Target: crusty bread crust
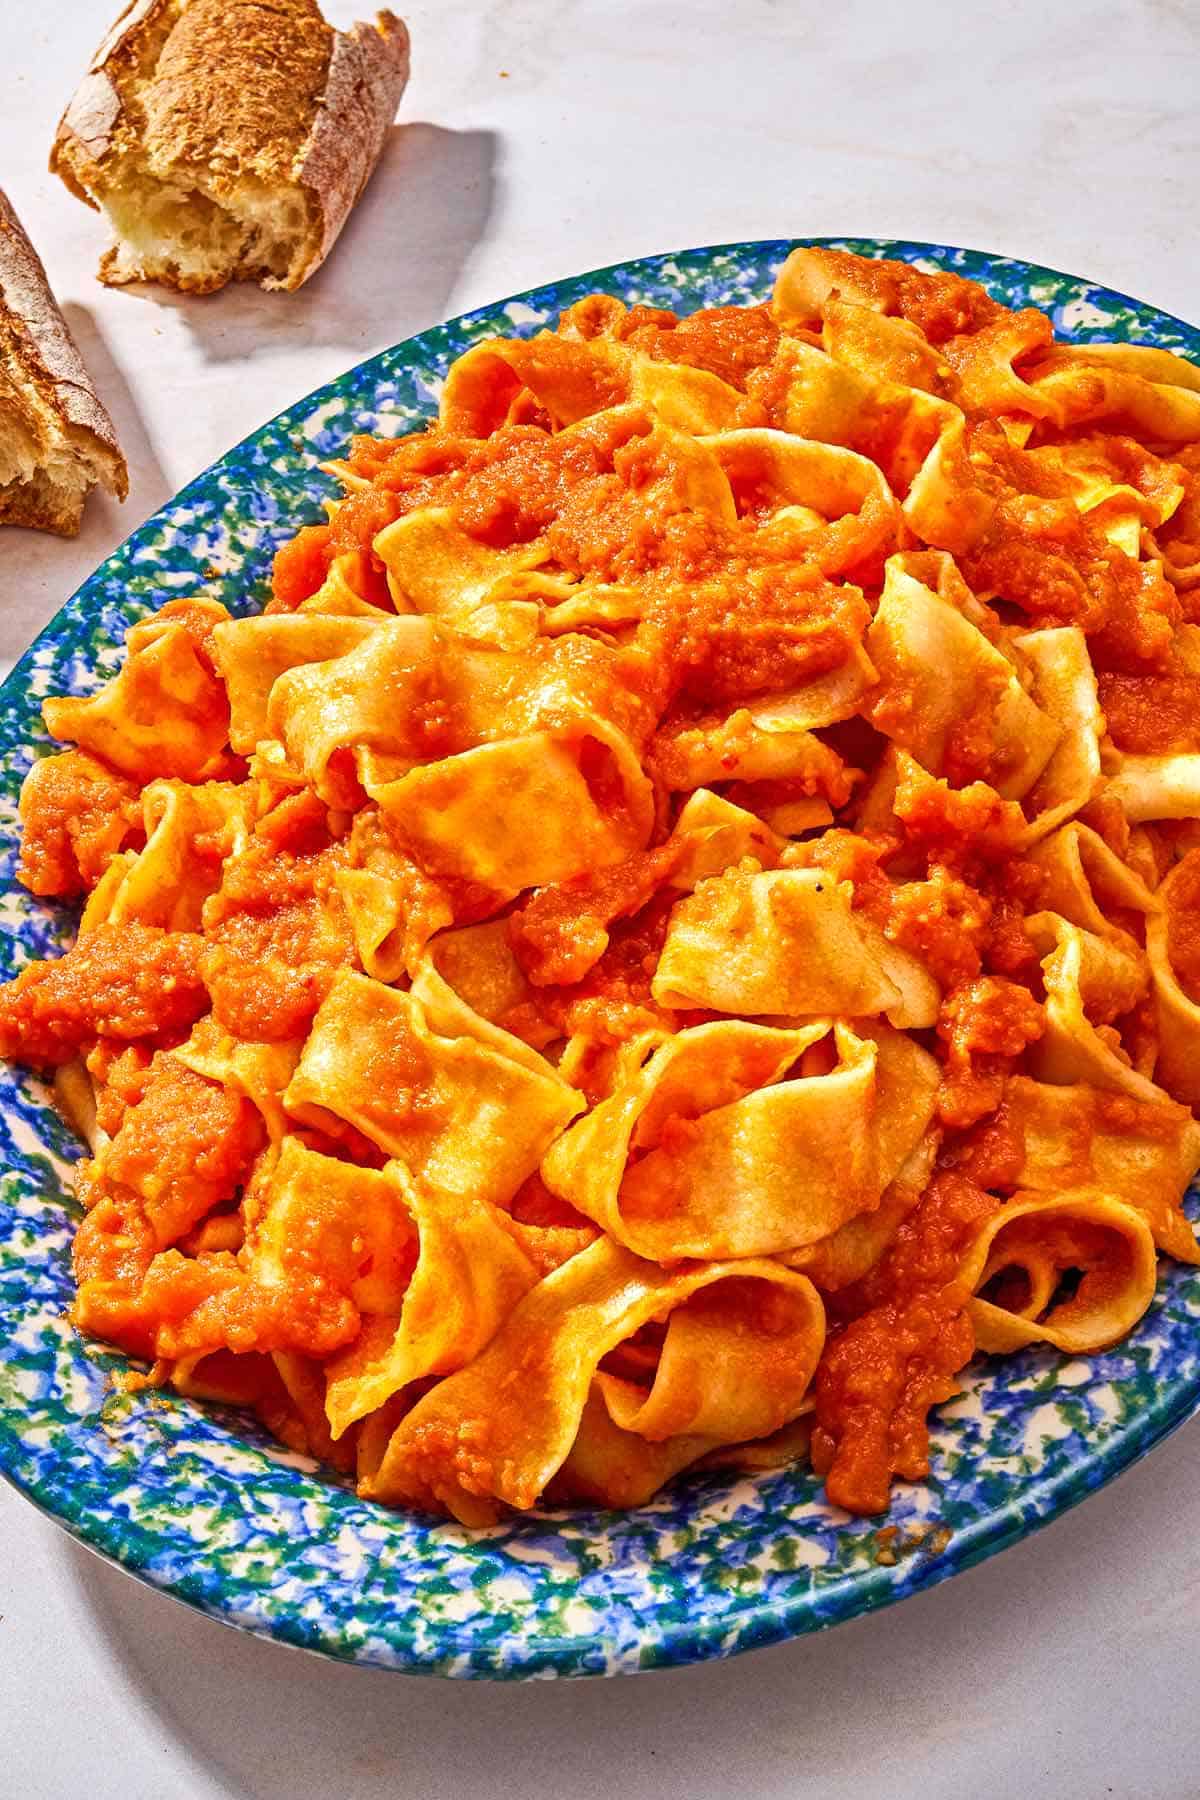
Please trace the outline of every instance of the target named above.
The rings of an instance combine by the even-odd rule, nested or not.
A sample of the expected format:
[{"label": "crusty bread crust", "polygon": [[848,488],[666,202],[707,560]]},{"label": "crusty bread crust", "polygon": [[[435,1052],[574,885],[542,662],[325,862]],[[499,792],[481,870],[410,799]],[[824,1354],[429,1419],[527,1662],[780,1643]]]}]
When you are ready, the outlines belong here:
[{"label": "crusty bread crust", "polygon": [[125,92],[132,96],[141,64],[156,59],[177,16],[179,0],[131,0],[100,43],[84,77],[60,120],[50,158],[50,167],[80,200],[98,210],[90,189],[101,181],[103,166],[119,151]]},{"label": "crusty bread crust", "polygon": [[313,197],[320,223],[319,235],[298,268],[290,272],[286,287],[297,288],[325,260],[375,167],[410,73],[410,37],[405,23],[387,10],[378,14],[375,27],[358,21],[347,33],[336,33],[325,90],[300,155],[296,176]]},{"label": "crusty bread crust", "polygon": [[[265,287],[295,289],[321,266],[374,167],[409,74],[409,38],[405,24],[388,11],[343,33],[327,25],[315,0],[133,0],[105,38],[60,122],[49,165],[88,205],[101,205],[132,169],[202,208],[211,202],[236,214],[248,182],[266,202],[298,201],[285,273],[237,265],[196,273],[171,264],[166,237],[151,277],[184,291],[210,291],[231,279],[261,279]],[[137,255],[119,243],[102,261],[101,279],[114,283],[143,278]]]},{"label": "crusty bread crust", "polygon": [[210,172],[216,192],[251,174],[270,186],[290,181],[295,160],[323,91],[335,37],[314,0],[188,0],[165,41],[144,94],[141,145],[153,171]]},{"label": "crusty bread crust", "polygon": [[97,480],[123,500],[128,490],[127,470],[110,416],[102,404],[51,291],[43,264],[4,193],[0,190],[0,446],[16,438],[38,465],[26,478],[12,480],[0,488],[0,523],[21,524],[72,536],[78,529],[87,491]]}]

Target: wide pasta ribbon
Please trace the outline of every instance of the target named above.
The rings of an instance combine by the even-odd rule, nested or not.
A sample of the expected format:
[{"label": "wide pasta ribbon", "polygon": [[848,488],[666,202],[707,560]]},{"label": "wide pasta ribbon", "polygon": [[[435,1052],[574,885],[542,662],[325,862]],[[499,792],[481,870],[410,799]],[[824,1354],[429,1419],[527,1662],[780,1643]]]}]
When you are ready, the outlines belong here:
[{"label": "wide pasta ribbon", "polygon": [[824,678],[816,692],[795,693],[762,700],[722,716],[684,718],[664,724],[652,741],[646,763],[659,782],[671,792],[687,792],[717,782],[785,781],[815,804],[812,825],[831,820],[830,804],[843,805],[852,790],[853,776],[835,750],[814,735],[814,728],[850,714],[874,678],[874,670],[864,656],[851,658],[832,678]]},{"label": "wide pasta ribbon", "polygon": [[[1004,312],[975,332],[955,338],[945,347],[965,406],[1008,422],[1032,421],[1037,427],[1076,430],[1083,425],[1100,423],[1156,444],[1185,444],[1200,436],[1200,371],[1184,359],[1157,348],[1113,344],[1070,345],[1055,343],[1051,321],[1032,308],[1013,314]],[[1061,460],[1052,455],[1059,446],[1050,446],[1051,458],[1070,471],[1073,464],[1082,477],[1087,465],[1073,446]],[[1094,498],[1094,483],[1081,479],[1073,483],[1083,511]]]},{"label": "wide pasta ribbon", "polygon": [[871,716],[877,728],[912,755],[934,776],[943,776],[957,730],[965,719],[984,720],[990,746],[986,770],[977,770],[1004,798],[1018,798],[1029,790],[1046,767],[1061,737],[1061,726],[1029,697],[1016,666],[957,607],[906,572],[895,558],[888,563],[886,584],[866,640],[867,651],[879,674],[880,685]]},{"label": "wide pasta ribbon", "polygon": [[[626,409],[606,415],[615,431],[624,418],[636,451],[636,466],[626,473],[618,455],[612,481],[636,483],[641,503],[669,515],[683,512],[704,517],[719,531],[730,532],[746,509],[759,521],[755,540],[836,575],[879,560],[897,542],[899,510],[880,469],[869,459],[837,446],[806,442],[787,433],[758,428],[719,432],[699,439]],[[492,635],[498,630],[554,633],[593,625],[618,629],[640,619],[647,597],[638,587],[577,576],[558,563],[552,530],[508,546],[483,541],[464,525],[452,504],[418,508],[389,525],[373,539],[373,553],[383,561],[396,611],[435,615],[472,635]],[[568,426],[559,436],[569,442],[574,428]]]},{"label": "wide pasta ribbon", "polygon": [[946,393],[951,374],[944,355],[930,343],[918,326],[906,319],[881,313],[861,297],[852,298],[830,292],[820,305],[821,337],[823,347],[833,359],[878,382],[890,383],[936,396]]},{"label": "wide pasta ribbon", "polygon": [[1103,784],[1100,744],[1105,725],[1085,635],[1077,625],[1021,633],[1013,641],[1032,680],[1031,697],[1043,714],[1057,724],[1061,736],[1031,788],[1022,797],[1023,808],[1030,823],[1028,836],[1032,842],[1056,830],[1093,799]]},{"label": "wide pasta ribbon", "polygon": [[211,1014],[198,1022],[187,1041],[173,1052],[177,1060],[195,1073],[249,1099],[261,1114],[270,1142],[278,1145],[292,1128],[283,1104],[283,1096],[295,1073],[302,1049],[302,1039],[267,1042],[246,1041],[220,1029]]},{"label": "wide pasta ribbon", "polygon": [[[609,1374],[597,1377],[586,1400],[570,1451],[547,1485],[544,1499],[553,1506],[587,1504],[618,1508],[639,1507],[673,1477],[714,1452],[713,1439],[697,1433],[683,1433],[655,1443],[621,1426],[616,1419],[624,1400],[627,1412],[636,1408],[644,1391]],[[473,1499],[466,1504],[473,1510],[480,1503]]]},{"label": "wide pasta ribbon", "polygon": [[1161,902],[1135,871],[1091,828],[1074,820],[1040,839],[1028,854],[1040,872],[1039,894],[1044,911],[1056,913],[1086,932],[1102,937],[1126,939],[1131,935],[1118,921],[1123,919],[1136,924],[1139,915],[1148,918],[1161,912]]},{"label": "wide pasta ribbon", "polygon": [[942,273],[931,276],[906,262],[869,258],[820,245],[800,245],[790,253],[777,274],[772,297],[772,310],[789,328],[823,322],[841,303],[872,311],[897,324],[897,315],[907,316],[908,303],[933,304],[931,334],[939,342],[953,334],[974,332],[1007,312],[977,281]]},{"label": "wide pasta ribbon", "polygon": [[398,1314],[411,1281],[416,1257],[417,1231],[410,1202],[411,1184],[399,1173],[362,1167],[313,1151],[293,1135],[283,1137],[264,1176],[255,1184],[251,1223],[241,1261],[247,1273],[263,1288],[283,1288],[304,1277],[305,1268],[319,1268],[323,1279],[352,1302],[361,1314]]},{"label": "wide pasta ribbon", "polygon": [[[478,609],[499,596],[510,598],[522,593],[516,579],[536,571],[551,558],[544,537],[505,548],[491,545],[471,535],[459,522],[453,507],[437,506],[416,509],[393,522],[373,539],[373,548],[385,566],[389,588],[397,613],[433,614],[452,624],[467,624]],[[553,575],[528,585],[544,598],[554,593]]]},{"label": "wide pasta ribbon", "polygon": [[926,545],[958,554],[968,552],[984,535],[995,505],[979,483],[966,450],[966,420],[959,406],[920,389],[878,379],[803,341],[788,339],[781,346],[777,361],[777,385],[782,396],[774,422],[797,437],[845,447],[874,460],[882,469],[892,492],[900,497],[900,514],[915,536]]},{"label": "wide pasta ribbon", "polygon": [[906,1216],[914,1210],[929,1184],[943,1135],[939,1127],[929,1126],[917,1142],[883,1192],[875,1209],[854,1215],[825,1238],[782,1255],[785,1265],[805,1272],[822,1293],[834,1292],[864,1278],[889,1248]]},{"label": "wide pasta ribbon", "polygon": [[[382,813],[372,806],[357,813],[349,836],[350,866],[336,869],[332,880],[346,912],[359,962],[364,972],[388,984],[415,972],[430,938],[455,922],[456,901],[463,897],[453,885],[428,876],[408,853],[397,844]],[[499,901],[488,893],[467,896],[468,911],[488,910]]]},{"label": "wide pasta ribbon", "polygon": [[[315,614],[356,618],[367,622],[385,620],[391,616],[391,610],[365,597],[364,590],[377,591],[373,585],[369,587],[369,552],[358,550],[343,553],[334,557],[325,580],[316,592],[300,603],[296,610],[299,615]],[[326,472],[335,473],[346,486],[370,487],[370,483],[358,478],[348,479],[347,466],[325,464]]]},{"label": "wide pasta ribbon", "polygon": [[431,1185],[504,1203],[535,1168],[553,1138],[582,1107],[582,1099],[535,1050],[475,1015],[427,965],[407,993],[354,973],[339,973],[317,1015],[283,1102],[292,1117],[320,1124],[331,1114],[359,1130]]},{"label": "wide pasta ribbon", "polygon": [[[452,504],[416,508],[383,529],[373,540],[373,552],[383,563],[396,612],[434,615],[472,636],[495,636],[498,631],[514,639],[593,625],[617,627],[635,622],[642,614],[646,596],[639,588],[579,576],[559,563],[552,534],[548,530],[508,546],[486,542],[465,526]],[[634,407],[605,415],[614,439],[627,432],[635,466],[627,470],[618,454],[610,480],[618,491],[605,497],[619,504],[635,486],[643,506],[660,505],[665,516],[685,512],[703,516],[718,526],[732,527],[738,519],[733,490],[717,450],[724,437],[706,442],[651,419]],[[864,494],[876,472],[866,464],[858,479]],[[576,434],[569,427],[559,435],[566,447]]]},{"label": "wide pasta ribbon", "polygon": [[[986,1223],[961,1267],[960,1278],[976,1295],[969,1308],[977,1346],[985,1352],[1002,1354],[1042,1341],[1070,1354],[1102,1350],[1126,1336],[1146,1311],[1154,1295],[1157,1272],[1155,1245],[1148,1225],[1139,1212],[1097,1190],[1083,1189],[1054,1198],[1018,1194]],[[1063,1277],[1074,1271],[1081,1273],[1077,1288],[1069,1297],[1059,1297]],[[995,1298],[982,1297],[990,1284]]]},{"label": "wide pasta ribbon", "polygon": [[767,868],[801,856],[801,851],[750,812],[705,789],[699,789],[682,809],[670,838],[656,848],[636,855],[617,867],[536,891],[506,919],[442,934],[430,948],[433,959],[459,993],[477,992],[485,997],[485,1015],[495,1020],[504,1012],[519,1013],[524,1021],[519,1035],[527,1037],[541,989],[578,984],[599,964],[612,943],[610,931],[619,921],[641,917],[658,895],[670,900],[670,890],[687,891],[747,856]]},{"label": "wide pasta ribbon", "polygon": [[1052,402],[1036,394],[1016,368],[1053,343],[1053,328],[1047,316],[1029,307],[1014,313],[1005,312],[976,331],[952,338],[945,348],[945,355],[953,370],[957,396],[968,410],[1002,420],[1013,442],[1026,443],[1036,422],[1052,416]]},{"label": "wide pasta ribbon", "polygon": [[[786,323],[795,326],[820,325],[829,304],[838,299],[883,313],[887,311],[887,296],[881,285],[867,281],[860,259],[820,246],[800,245],[791,251],[778,271],[772,293],[772,311]],[[876,276],[884,275],[885,270],[868,272]]]},{"label": "wide pasta ribbon", "polygon": [[319,1361],[292,1351],[232,1351],[223,1348],[157,1360],[151,1376],[155,1385],[166,1381],[180,1395],[253,1411],[274,1437],[299,1455],[316,1458],[347,1474],[354,1466],[353,1448],[348,1441],[339,1445],[333,1441],[324,1412],[324,1377]]},{"label": "wide pasta ribbon", "polygon": [[804,1073],[804,1055],[830,1034],[825,1021],[789,1029],[731,1020],[685,1029],[654,1050],[648,1061],[551,1147],[541,1166],[546,1185],[637,1254],[666,1262],[685,1257],[734,1257],[773,1254],[823,1240],[854,1216],[873,1209],[930,1123],[938,1080],[935,1060],[905,1036],[884,1027],[868,1038],[839,1023],[832,1030],[836,1064],[826,1072]]},{"label": "wide pasta ribbon", "polygon": [[1142,451],[1135,480],[1129,457],[1120,453],[1130,447],[1128,439],[1094,436],[1037,448],[1029,452],[1030,463],[1064,482],[1079,511],[1091,525],[1100,528],[1107,539],[1135,560],[1140,556],[1145,534],[1158,530],[1175,514],[1185,494],[1177,466]]},{"label": "wide pasta ribbon", "polygon": [[1054,1085],[1015,1075],[1006,1082],[1003,1105],[1005,1127],[1020,1151],[1000,1185],[1054,1195],[1075,1188],[1093,1188],[1129,1204],[1145,1216],[1160,1250],[1184,1262],[1200,1265],[1200,1250],[1193,1225],[1182,1211],[1181,1201],[1200,1165],[1200,1127],[1185,1108],[1160,1093],[1156,1099],[1136,1099],[1083,1084]]},{"label": "wide pasta ribbon", "polygon": [[1200,754],[1180,752],[1161,754],[1120,754],[1116,759],[1117,767],[1104,786],[1104,795],[1118,803],[1130,824],[1161,820],[1186,820],[1200,817]]},{"label": "wide pasta ribbon", "polygon": [[1039,1079],[1056,1083],[1084,1082],[1109,1091],[1151,1101],[1162,1098],[1162,1091],[1119,1052],[1112,1021],[1133,1009],[1148,991],[1149,973],[1145,955],[1130,937],[1089,933],[1055,913],[1041,912],[1026,918],[1026,931],[1041,953],[1046,994],[1044,1034],[1028,1051],[1029,1070]]},{"label": "wide pasta ribbon", "polygon": [[941,998],[936,984],[916,957],[886,939],[879,929],[850,908],[850,887],[815,869],[755,870],[736,869],[701,884],[673,912],[652,985],[653,997],[666,1006],[695,1007],[745,1015],[871,1017],[884,1014],[897,1026],[923,1028],[934,1024]]},{"label": "wide pasta ribbon", "polygon": [[311,664],[322,664],[342,657],[368,640],[376,622],[368,618],[301,612],[255,615],[221,624],[214,633],[215,650],[230,705],[229,742],[237,754],[250,755],[269,734],[267,718],[268,702],[276,680],[288,670]]},{"label": "wide pasta ribbon", "polygon": [[620,860],[647,840],[653,817],[652,793],[628,730],[630,709],[622,708],[602,649],[576,640],[560,655],[549,645],[538,655],[469,642],[424,617],[404,617],[370,628],[365,642],[334,661],[293,669],[276,680],[271,692],[268,723],[294,764],[328,805],[354,806],[363,784],[428,871],[511,892]]},{"label": "wide pasta ribbon", "polygon": [[768,538],[794,544],[827,575],[838,575],[884,555],[896,545],[900,530],[899,508],[881,469],[868,458],[836,445],[813,442],[785,431],[755,428],[717,434],[701,440],[722,467],[735,500],[754,509]]},{"label": "wide pasta ribbon", "polygon": [[[383,871],[365,868],[337,871],[334,880],[353,933],[357,957],[365,973],[387,984],[402,979],[408,970],[414,945],[410,940],[411,892],[410,887]],[[452,902],[446,895],[444,907],[439,908],[430,921],[433,930],[452,924],[453,918]]]},{"label": "wide pasta ribbon", "polygon": [[313,1258],[327,1280],[343,1289],[364,1318],[357,1338],[325,1365],[327,1416],[334,1440],[413,1381],[465,1366],[482,1349],[513,1306],[537,1279],[537,1272],[493,1207],[471,1194],[451,1193],[412,1178],[402,1163],[392,1161],[379,1171],[357,1168],[311,1151],[290,1136],[283,1142],[243,1261],[256,1281],[269,1288],[286,1282],[292,1256]]},{"label": "wide pasta ribbon", "polygon": [[[125,659],[117,675],[91,696],[48,698],[42,708],[46,728],[54,738],[75,742],[126,775],[143,781],[163,776],[198,782],[221,772],[229,729],[228,709],[223,685],[208,665],[183,619],[166,607],[127,632]],[[185,603],[192,613],[210,623],[227,620],[226,610],[216,602],[197,600]]]},{"label": "wide pasta ribbon", "polygon": [[589,340],[542,331],[531,339],[491,339],[456,359],[447,375],[438,410],[446,430],[486,438],[519,412],[524,401],[545,412],[556,431],[623,404],[650,414],[667,426],[694,435],[728,429],[737,423],[745,403],[740,392],[709,371],[682,364],[658,361],[608,337]]},{"label": "wide pasta ribbon", "polygon": [[248,785],[212,781],[193,786],[177,780],[155,780],[142,789],[142,812],[146,843],[141,852],[126,852],[113,862],[87,904],[88,927],[132,921],[173,931],[200,931],[203,902],[220,887],[223,858],[244,851],[248,840],[254,794]]},{"label": "wide pasta ribbon", "polygon": [[700,881],[716,876],[750,856],[764,869],[775,867],[795,850],[786,837],[759,816],[703,786],[692,792],[679,813],[671,841],[682,844],[682,854],[668,878],[671,886],[692,892]]},{"label": "wide pasta ribbon", "polygon": [[1182,357],[1155,347],[1119,344],[1055,345],[1025,370],[1025,381],[1039,413],[1061,428],[1074,429],[1086,424],[1105,424],[1156,445],[1184,445],[1200,439],[1200,369]]},{"label": "wide pasta ribbon", "polygon": [[646,842],[651,819],[651,796],[634,758],[621,746],[618,779],[624,778],[626,806],[608,813],[589,783],[589,751],[599,750],[594,769],[603,788],[608,762],[597,736],[538,731],[471,749],[394,779],[367,778],[365,785],[423,866],[437,876],[464,881],[507,895],[525,887],[569,879],[591,867],[618,862]]},{"label": "wide pasta ribbon", "polygon": [[1143,553],[1160,560],[1164,574],[1182,596],[1200,583],[1200,447],[1192,445],[1177,453],[1178,460],[1168,465],[1174,473],[1184,472],[1185,492],[1182,501],[1163,528],[1144,534]]},{"label": "wide pasta ribbon", "polygon": [[[595,1384],[611,1420],[626,1436],[614,1441],[624,1452],[638,1436],[655,1446],[687,1438],[687,1460],[717,1445],[768,1436],[799,1413],[824,1340],[824,1313],[819,1297],[808,1279],[767,1260],[702,1264],[667,1272],[610,1241],[601,1239],[530,1290],[475,1362],[440,1383],[407,1414],[360,1490],[368,1497],[449,1512],[471,1525],[495,1518],[497,1501],[522,1510],[532,1507],[568,1459]],[[596,1377],[604,1358],[651,1321],[666,1319],[667,1330],[652,1379],[635,1398],[626,1384],[606,1387]]]},{"label": "wide pasta ribbon", "polygon": [[[509,919],[497,919],[440,933],[429,945],[428,957],[433,968],[466,1006],[488,1022],[501,1025],[508,1015],[533,1009],[537,996],[511,947]],[[545,1042],[556,1034],[548,1027]]]},{"label": "wide pasta ribbon", "polygon": [[1147,923],[1146,948],[1151,970],[1159,1041],[1155,1077],[1175,1099],[1192,1108],[1200,1107],[1200,1006],[1194,997],[1194,981],[1185,986],[1176,967],[1194,940],[1199,893],[1200,852],[1191,851],[1170,871],[1156,893],[1160,908]]}]

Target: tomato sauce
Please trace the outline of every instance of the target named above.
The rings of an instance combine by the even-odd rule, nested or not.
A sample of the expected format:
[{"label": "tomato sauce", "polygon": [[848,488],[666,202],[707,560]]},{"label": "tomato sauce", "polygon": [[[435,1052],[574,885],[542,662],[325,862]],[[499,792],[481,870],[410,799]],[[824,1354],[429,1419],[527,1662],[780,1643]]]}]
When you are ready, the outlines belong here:
[{"label": "tomato sauce", "polygon": [[[887,866],[904,847],[895,838],[877,837],[871,839],[831,828],[811,847],[814,865],[827,869],[838,880],[853,883],[853,907],[870,917],[891,941],[920,958],[942,988],[949,990],[979,973],[993,907],[988,894],[930,856],[928,876],[914,880],[894,879]],[[986,881],[986,872],[975,870],[977,880]]]},{"label": "tomato sauce", "polygon": [[919,328],[932,344],[941,344],[955,335],[977,331],[1006,313],[979,283],[947,271],[926,272],[894,259],[865,259],[848,252],[822,248],[814,253],[823,272],[830,277],[833,290],[852,300],[874,306],[877,310],[908,319]]},{"label": "tomato sauce", "polygon": [[325,1357],[353,1339],[359,1328],[359,1315],[349,1298],[333,1289],[320,1272],[290,1269],[285,1283],[269,1288],[255,1281],[233,1254],[221,1250],[188,1257],[175,1248],[155,1253],[155,1234],[139,1200],[127,1191],[103,1198],[92,1207],[76,1233],[73,1255],[78,1292],[70,1317],[78,1327],[140,1357],[177,1359],[226,1349],[239,1353],[286,1350]]},{"label": "tomato sauce", "polygon": [[182,627],[187,633],[201,661],[211,674],[218,668],[214,635],[217,625],[228,621],[230,616],[224,606],[214,600],[182,598],[168,602],[154,612],[146,622],[146,626],[173,625]]},{"label": "tomato sauce", "polygon": [[1183,859],[1172,874],[1168,912],[1168,952],[1173,971],[1183,990],[1193,1002],[1200,1004],[1200,850],[1191,850]]},{"label": "tomato sauce", "polygon": [[198,1075],[168,1054],[159,1057],[138,1101],[127,1109],[105,1156],[105,1176],[139,1194],[159,1246],[172,1243],[218,1205],[233,1198],[247,1174],[251,1161],[265,1141],[265,1130],[256,1107],[237,1093]]},{"label": "tomato sauce", "polygon": [[1001,1103],[1008,1074],[1029,1043],[1037,1041],[1045,1031],[1044,1007],[1021,985],[1001,976],[990,975],[961,983],[946,996],[939,1014],[937,1032],[946,1050],[943,1079],[938,1097],[938,1116],[949,1128],[966,1129]]},{"label": "tomato sauce", "polygon": [[225,863],[221,888],[205,904],[203,918],[206,941],[201,966],[217,1022],[234,1035],[252,1041],[302,1037],[339,968],[352,966],[354,951],[352,931],[333,878],[349,862],[349,847],[330,838],[325,810],[314,795],[291,796],[258,823],[251,846]]},{"label": "tomato sauce", "polygon": [[945,1171],[936,1176],[917,1207],[902,1223],[892,1246],[868,1277],[826,1299],[835,1323],[815,1378],[816,1424],[812,1441],[813,1466],[824,1475],[829,1500],[852,1512],[870,1514],[886,1510],[893,1476],[916,1481],[928,1473],[928,1410],[958,1390],[954,1378],[975,1351],[967,1306],[970,1297],[955,1278],[966,1249],[999,1202],[960,1174]]},{"label": "tomato sauce", "polygon": [[296,536],[281,546],[273,558],[271,580],[272,596],[268,611],[293,610],[318,591],[325,581],[334,554],[331,528],[327,525],[311,525],[301,528]]},{"label": "tomato sauce", "polygon": [[1173,514],[1155,534],[1157,546],[1176,574],[1186,619],[1195,622],[1200,614],[1200,444],[1192,444],[1174,452],[1170,467],[1184,487],[1183,495]]},{"label": "tomato sauce", "polygon": [[725,524],[693,506],[674,450],[651,430],[651,420],[623,414],[586,419],[565,434],[523,424],[502,425],[487,439],[458,438],[446,428],[386,445],[357,439],[351,465],[374,484],[343,501],[330,527],[309,527],[277,555],[274,580],[275,605],[296,606],[319,587],[334,556],[348,549],[366,550],[383,525],[423,505],[451,506],[461,527],[480,542],[506,549],[544,538],[546,558],[570,577],[645,585],[648,607],[636,640],[666,697],[676,690],[705,703],[781,690],[841,666],[861,640],[871,612],[859,588],[827,577],[859,563],[878,576],[881,523],[872,500],[810,541],[762,532],[753,516]]},{"label": "tomato sauce", "polygon": [[[651,996],[651,985],[678,893],[668,888],[659,891],[630,918],[614,921],[609,931],[607,946],[588,972],[577,982],[539,987],[535,1001],[538,1020],[549,1023],[566,1038],[579,1031],[595,1039],[600,1045],[615,1046],[646,1030],[665,1025],[673,1029],[682,1016],[658,1005]],[[502,1020],[512,1030],[520,1021]]]},{"label": "tomato sauce", "polygon": [[97,1036],[126,1040],[178,1038],[208,1009],[208,996],[199,972],[204,942],[196,933],[173,933],[134,922],[102,926],[80,938],[61,959],[31,964],[15,981],[0,989],[0,1053],[44,1068],[70,1061]]},{"label": "tomato sauce", "polygon": [[1026,614],[1033,628],[1077,623],[1088,637],[1090,654],[1097,669],[1161,671],[1170,659],[1174,631],[1182,616],[1178,596],[1154,564],[1137,561],[1107,539],[1101,526],[1080,513],[1070,498],[1045,499],[1025,488],[1014,489],[1009,480],[1039,482],[1028,466],[1009,451],[998,452],[989,436],[979,433],[975,454],[990,473],[1000,497],[983,540],[959,559],[962,575],[981,598],[993,598]]},{"label": "tomato sauce", "polygon": [[727,307],[702,309],[681,319],[672,314],[634,306],[613,334],[635,349],[659,359],[703,369],[743,392],[750,374],[772,360],[782,335],[768,304],[755,307]]},{"label": "tomato sauce", "polygon": [[608,925],[639,911],[681,863],[688,846],[682,838],[575,879],[539,889],[510,915],[508,934],[513,951],[527,978],[537,986],[575,984],[599,961],[609,943]]},{"label": "tomato sauce", "polygon": [[1160,755],[1200,751],[1200,675],[1185,673],[1157,675],[1101,671],[1098,676],[1099,699],[1112,741],[1120,750],[1133,754]]},{"label": "tomato sauce", "polygon": [[137,785],[86,751],[70,751],[36,760],[23,786],[19,805],[23,828],[18,877],[33,893],[67,899],[91,891],[116,852],[141,838],[141,814]]}]

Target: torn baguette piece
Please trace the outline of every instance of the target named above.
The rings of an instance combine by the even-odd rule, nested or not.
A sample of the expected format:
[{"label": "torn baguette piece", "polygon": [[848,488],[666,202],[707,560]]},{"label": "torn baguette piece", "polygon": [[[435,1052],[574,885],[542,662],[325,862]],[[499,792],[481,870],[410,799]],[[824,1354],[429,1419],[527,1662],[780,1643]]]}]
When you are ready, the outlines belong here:
[{"label": "torn baguette piece", "polygon": [[111,419],[97,395],[78,350],[51,291],[43,264],[4,193],[0,190],[0,524],[24,526],[72,537],[78,532],[87,495],[97,482],[123,501],[128,490],[127,470]]},{"label": "torn baguette piece", "polygon": [[322,265],[374,168],[409,75],[409,36],[405,24],[388,11],[339,33],[326,23],[315,0],[132,0],[104,40],[58,127],[49,166],[79,198],[107,214],[117,240],[101,260],[99,279],[110,285],[152,280],[182,292],[208,293],[234,280],[259,281],[264,288],[295,290]]}]

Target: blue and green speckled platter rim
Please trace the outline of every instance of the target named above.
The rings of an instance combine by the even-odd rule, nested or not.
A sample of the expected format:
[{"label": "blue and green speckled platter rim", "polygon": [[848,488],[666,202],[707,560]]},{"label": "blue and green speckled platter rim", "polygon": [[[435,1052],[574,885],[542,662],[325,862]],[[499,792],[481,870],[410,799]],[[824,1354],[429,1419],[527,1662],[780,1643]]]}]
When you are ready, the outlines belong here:
[{"label": "blue and green speckled platter rim", "polygon": [[[168,1395],[119,1397],[110,1381],[121,1360],[81,1342],[65,1322],[73,1209],[64,1177],[81,1150],[31,1077],[5,1072],[0,1093],[0,1472],[74,1536],[145,1580],[221,1620],[334,1658],[415,1672],[510,1678],[631,1671],[719,1657],[831,1625],[940,1581],[1023,1537],[1113,1477],[1200,1407],[1200,1273],[1167,1266],[1153,1306],[1129,1341],[1087,1363],[1034,1352],[974,1367],[963,1396],[940,1410],[928,1483],[899,1486],[887,1520],[852,1520],[826,1504],[812,1475],[799,1468],[762,1477],[684,1479],[635,1513],[540,1513],[479,1533],[374,1507],[275,1446],[238,1415]],[[74,918],[27,896],[14,883],[17,789],[34,753],[48,747],[37,709],[47,692],[85,691],[112,672],[128,624],[167,599],[202,591],[242,613],[263,602],[272,552],[332,489],[317,467],[354,432],[407,430],[431,414],[447,364],[482,336],[531,332],[596,288],[677,309],[762,299],[790,243],[774,240],[653,256],[540,288],[427,331],[363,364],[294,406],[239,445],[132,535],[77,592],[17,666],[0,692],[2,974],[68,940]],[[1077,277],[974,251],[903,242],[821,240],[972,275],[1008,304],[1040,306],[1069,339],[1126,338],[1200,355],[1200,332],[1177,319]],[[900,1530],[883,1560],[876,1532],[884,1523]]]}]

